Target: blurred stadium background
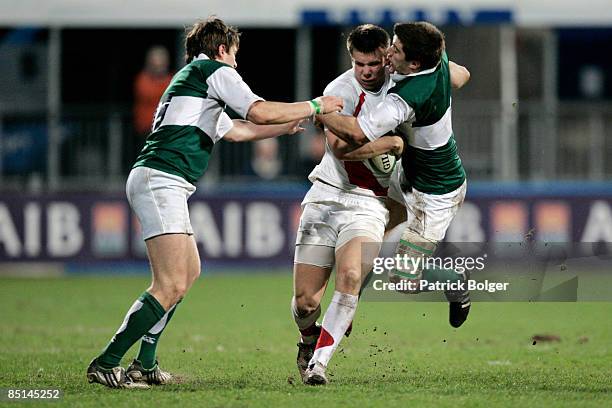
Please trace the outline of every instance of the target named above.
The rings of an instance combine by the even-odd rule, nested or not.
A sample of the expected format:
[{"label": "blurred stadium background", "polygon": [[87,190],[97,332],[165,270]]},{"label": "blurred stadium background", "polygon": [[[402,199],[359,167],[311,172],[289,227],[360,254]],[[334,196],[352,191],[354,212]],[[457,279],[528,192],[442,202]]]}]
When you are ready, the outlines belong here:
[{"label": "blurred stadium background", "polygon": [[[149,281],[143,241],[125,197],[124,182],[142,136],[137,129],[135,83],[151,48],[167,50],[170,73],[182,67],[184,26],[214,13],[243,31],[237,69],[256,93],[269,100],[294,101],[319,96],[328,82],[351,65],[343,43],[350,28],[362,22],[379,23],[390,30],[395,21],[430,19],[445,31],[450,58],[468,67],[473,75],[468,86],[454,94],[454,130],[469,179],[467,200],[446,235],[452,242],[596,242],[612,251],[612,9],[609,0],[467,0],[461,1],[272,0],[248,1],[21,0],[0,2],[0,311],[0,387],[61,388],[66,406],[177,406],[295,406],[297,401],[320,406],[391,406],[610,406],[612,367],[610,348],[612,303],[476,303],[465,326],[455,331],[447,325],[447,304],[363,301],[356,314],[354,334],[342,344],[331,366],[332,384],[324,390],[299,387],[294,364],[296,331],[289,313],[293,248],[302,197],[310,185],[305,178],[322,154],[322,139],[312,127],[303,135],[278,139],[278,144],[217,144],[209,170],[189,203],[205,274],[216,274],[195,284],[164,338],[159,354],[164,368],[179,375],[183,383],[130,395],[87,385],[83,371],[92,357],[105,345],[127,307]],[[610,300],[610,281],[593,280],[587,300]],[[576,300],[576,279],[569,290],[545,300]],[[572,264],[553,260],[551,270],[575,272]],[[610,277],[610,258],[601,258],[604,272]]]},{"label": "blurred stadium background", "polygon": [[[327,83],[351,65],[344,46],[345,35],[356,23],[373,22],[390,29],[395,21],[426,19],[438,24],[446,34],[450,58],[468,67],[473,75],[469,86],[454,94],[454,129],[469,179],[468,199],[448,233],[448,241],[521,241],[527,233],[543,241],[612,242],[612,59],[612,9],[608,1],[464,1],[458,6],[446,1],[415,2],[338,0],[332,3],[306,0],[249,2],[185,1],[175,4],[157,0],[142,2],[109,0],[91,2],[22,0],[0,4],[0,274],[27,275],[96,271],[146,271],[144,247],[124,196],[123,185],[141,136],[135,127],[135,78],[142,69],[149,49],[161,46],[168,51],[170,73],[183,66],[183,29],[197,18],[215,14],[242,30],[238,70],[256,93],[270,100],[293,101],[319,96]],[[191,201],[191,214],[206,272],[229,270],[221,267],[290,267],[300,201],[308,186],[306,177],[322,153],[322,138],[310,127],[306,134],[265,145],[219,143],[208,172]]]}]

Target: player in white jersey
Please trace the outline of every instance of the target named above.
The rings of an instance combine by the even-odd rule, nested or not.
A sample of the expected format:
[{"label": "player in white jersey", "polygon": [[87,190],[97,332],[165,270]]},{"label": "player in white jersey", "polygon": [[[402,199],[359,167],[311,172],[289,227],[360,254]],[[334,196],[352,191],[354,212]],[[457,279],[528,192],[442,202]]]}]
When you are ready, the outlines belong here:
[{"label": "player in white jersey", "polygon": [[[316,166],[309,176],[309,180],[313,183],[319,181],[352,193],[372,197],[385,197],[389,185],[390,173],[380,171],[368,160],[347,161],[347,154],[356,147],[345,143],[330,132],[326,132],[326,150],[320,164]],[[357,79],[354,68],[343,73],[329,84],[324,91],[324,95],[341,96],[345,102],[345,106],[342,112],[346,114],[355,116],[368,113],[382,101],[392,83],[388,75],[384,74],[384,81],[377,90],[369,90],[363,87]]]},{"label": "player in white jersey", "polygon": [[[365,159],[386,152],[400,153],[403,146],[402,139],[395,136],[383,138],[360,148],[343,141],[326,130],[326,152],[321,162],[308,177],[313,184],[302,203],[303,210],[297,235],[294,263],[294,296],[292,300],[292,312],[301,335],[297,360],[298,368],[304,382],[312,385],[326,383],[325,369],[339,342],[350,326],[355,312],[362,280],[367,275],[378,252],[389,216],[385,203],[391,172],[383,173]],[[385,65],[385,53],[390,38],[384,29],[369,24],[356,27],[347,38],[347,47],[353,62],[353,67],[330,83],[323,94],[339,96],[345,101],[343,113],[356,116],[369,112],[383,99],[391,84]],[[334,264],[336,265],[336,278],[334,294],[320,326],[316,322],[321,313],[320,303]],[[370,243],[368,254],[362,254],[363,243]]]}]

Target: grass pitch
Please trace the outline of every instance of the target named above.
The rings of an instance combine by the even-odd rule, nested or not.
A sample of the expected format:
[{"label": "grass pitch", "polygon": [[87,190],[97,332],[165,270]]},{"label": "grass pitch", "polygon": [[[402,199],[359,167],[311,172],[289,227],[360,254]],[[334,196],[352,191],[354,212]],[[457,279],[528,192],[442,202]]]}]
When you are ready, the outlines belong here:
[{"label": "grass pitch", "polygon": [[[474,303],[469,320],[458,331],[447,324],[447,304],[406,302],[386,303],[364,302],[359,305],[351,338],[344,339],[330,365],[331,383],[325,387],[312,388],[301,385],[295,365],[297,335],[289,310],[292,282],[288,274],[267,275],[245,274],[202,277],[180,306],[160,341],[158,351],[162,367],[182,377],[182,383],[142,391],[114,390],[85,382],[86,365],[104,346],[120,324],[127,309],[149,283],[145,277],[87,277],[32,280],[0,279],[0,388],[61,388],[64,394],[59,404],[69,406],[177,406],[309,406],[320,407],[345,406],[473,406],[612,406],[612,303]],[[533,342],[532,336],[542,334],[560,336],[559,342]],[[128,353],[125,363],[137,353],[135,348]]]}]

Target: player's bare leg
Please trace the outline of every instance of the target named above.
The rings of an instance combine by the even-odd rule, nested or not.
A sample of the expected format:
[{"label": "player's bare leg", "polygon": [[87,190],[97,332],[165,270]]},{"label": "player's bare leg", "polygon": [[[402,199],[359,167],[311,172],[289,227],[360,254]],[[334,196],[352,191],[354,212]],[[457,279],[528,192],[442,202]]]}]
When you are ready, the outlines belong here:
[{"label": "player's bare leg", "polygon": [[192,235],[182,234],[166,234],[146,240],[147,250],[152,270],[153,280],[147,291],[157,299],[167,311],[183,298],[200,274],[200,261],[195,241]]},{"label": "player's bare leg", "polygon": [[305,382],[310,385],[327,384],[325,369],[352,321],[355,313],[362,281],[372,267],[373,259],[377,256],[380,243],[376,243],[370,238],[360,236],[353,238],[336,250],[336,263],[337,263],[335,292],[323,320],[321,332],[312,359],[310,360]]},{"label": "player's bare leg", "polygon": [[170,234],[157,237],[147,241],[147,248],[153,274],[153,281],[148,290],[152,295],[158,298],[167,311],[163,318],[143,336],[138,356],[127,369],[127,374],[134,380],[159,385],[168,383],[172,381],[172,375],[161,370],[156,355],[157,343],[163,331],[172,317],[180,301],[200,275],[201,266],[196,244],[192,235],[182,234]]},{"label": "player's bare leg", "polygon": [[331,272],[331,266],[319,266],[302,263],[296,263],[294,266],[294,294],[291,305],[292,314],[300,332],[300,340],[298,344],[297,366],[303,381],[304,379],[304,374],[311,358],[320,333],[320,326],[316,323],[321,313],[320,303],[325,291]]},{"label": "player's bare leg", "polygon": [[[185,234],[168,234],[151,238],[146,242],[152,273],[152,284],[132,306],[125,317],[121,326],[102,354],[91,362],[87,375],[90,382],[99,382],[111,387],[127,387],[123,384],[138,379],[148,383],[166,383],[170,376],[160,370],[155,357],[156,344],[164,328],[172,316],[176,306],[199,275],[200,265],[196,247],[192,236]],[[142,339],[141,349],[137,361],[130,366],[132,372],[140,371],[141,376],[109,376],[110,370],[116,370],[128,349],[139,339]]]}]

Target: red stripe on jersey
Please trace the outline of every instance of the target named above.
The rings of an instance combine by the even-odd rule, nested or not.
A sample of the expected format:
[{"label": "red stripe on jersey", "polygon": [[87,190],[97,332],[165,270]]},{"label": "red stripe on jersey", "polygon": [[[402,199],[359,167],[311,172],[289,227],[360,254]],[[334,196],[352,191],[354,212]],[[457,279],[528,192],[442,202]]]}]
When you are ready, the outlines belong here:
[{"label": "red stripe on jersey", "polygon": [[365,101],[365,92],[364,94],[363,90],[359,96],[359,101],[357,105],[353,114],[354,117],[357,117],[361,110],[362,106]]},{"label": "red stripe on jersey", "polygon": [[[369,169],[366,167],[362,161],[344,161],[344,166],[350,183],[359,187],[370,190],[377,196],[387,196],[387,188],[383,187]],[[352,116],[357,117],[361,110],[362,106],[365,101],[365,93],[361,92],[358,103]]]}]

